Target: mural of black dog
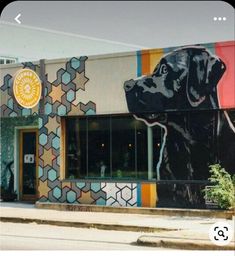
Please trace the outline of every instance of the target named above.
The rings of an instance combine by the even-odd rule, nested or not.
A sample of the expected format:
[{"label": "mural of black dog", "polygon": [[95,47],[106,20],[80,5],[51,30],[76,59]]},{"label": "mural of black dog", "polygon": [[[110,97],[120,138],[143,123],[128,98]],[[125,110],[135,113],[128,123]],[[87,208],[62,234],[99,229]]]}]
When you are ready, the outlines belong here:
[{"label": "mural of black dog", "polygon": [[[235,165],[235,161],[231,153],[235,151],[235,142],[234,125],[229,119],[229,113],[219,110],[219,105],[217,93],[217,85],[226,70],[225,64],[221,59],[216,56],[211,54],[206,48],[200,46],[179,48],[165,55],[160,61],[151,75],[129,80],[124,83],[124,87],[128,109],[138,119],[143,121],[149,126],[153,126],[158,125],[164,129],[164,133],[159,161],[156,165],[157,179],[178,180],[190,180],[199,179],[204,180],[208,178],[208,166],[217,162],[228,168],[233,169]],[[221,148],[217,149],[220,142],[227,148],[226,152],[230,152],[230,157]],[[226,145],[225,138],[230,138]],[[224,132],[232,134],[224,136]]]}]

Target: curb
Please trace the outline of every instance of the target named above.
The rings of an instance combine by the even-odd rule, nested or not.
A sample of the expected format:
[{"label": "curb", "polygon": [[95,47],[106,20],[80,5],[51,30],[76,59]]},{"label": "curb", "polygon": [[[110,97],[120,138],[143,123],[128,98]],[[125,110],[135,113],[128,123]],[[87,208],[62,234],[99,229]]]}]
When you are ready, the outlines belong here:
[{"label": "curb", "polygon": [[95,212],[99,212],[120,213],[139,214],[154,215],[175,216],[179,216],[196,217],[219,218],[228,219],[232,219],[234,215],[234,211],[230,210],[223,210],[191,209],[169,208],[158,208],[136,207],[121,207],[103,206],[93,205],[79,204],[57,203],[40,202],[36,202],[35,205],[36,208],[45,209],[57,210],[66,211],[72,211]]},{"label": "curb", "polygon": [[143,246],[158,247],[168,248],[186,250],[235,250],[235,245],[231,244],[224,246],[218,246],[212,243],[203,241],[205,240],[196,240],[198,241],[187,239],[169,238],[165,237],[160,237],[140,236],[137,241],[137,245]]},{"label": "curb", "polygon": [[155,232],[172,231],[176,231],[179,229],[162,228],[143,226],[126,225],[114,224],[94,223],[80,222],[62,221],[52,220],[48,220],[38,219],[28,218],[8,217],[2,217],[1,216],[0,221],[4,222],[21,223],[35,223],[39,224],[52,225],[68,227],[85,228],[94,228],[104,230],[124,231],[141,232],[151,233]]}]

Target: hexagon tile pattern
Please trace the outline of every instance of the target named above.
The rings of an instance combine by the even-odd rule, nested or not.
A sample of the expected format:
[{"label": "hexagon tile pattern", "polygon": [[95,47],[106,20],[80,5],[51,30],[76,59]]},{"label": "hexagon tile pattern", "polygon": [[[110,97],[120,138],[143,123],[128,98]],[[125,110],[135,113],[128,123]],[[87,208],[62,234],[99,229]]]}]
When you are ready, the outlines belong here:
[{"label": "hexagon tile pattern", "polygon": [[44,92],[45,98],[44,114],[48,115],[53,114],[60,116],[71,115],[91,114],[95,114],[96,106],[94,102],[90,101],[86,104],[80,103],[79,98],[80,90],[85,90],[85,85],[89,80],[85,74],[85,62],[88,58],[85,56],[78,58],[73,57],[65,64],[65,68],[60,68],[56,73],[56,79],[53,81],[47,81],[47,85]]},{"label": "hexagon tile pattern", "polygon": [[[56,79],[53,81],[47,81],[46,84],[44,94],[44,115],[39,116],[39,165],[40,171],[38,179],[48,186],[47,196],[44,192],[39,200],[44,201],[60,202],[79,203],[79,200],[96,202],[96,198],[102,204],[105,199],[105,193],[97,190],[90,192],[90,197],[86,192],[90,189],[82,191],[75,183],[70,183],[65,185],[59,180],[60,166],[60,128],[61,116],[78,115],[87,115],[96,113],[96,104],[90,101],[86,105],[78,101],[79,95],[79,90],[85,90],[85,85],[89,80],[85,75],[85,62],[88,57],[82,57],[78,58],[71,58],[65,65],[65,69],[61,68],[56,72]],[[9,101],[8,104],[11,106],[13,102]],[[83,199],[80,199],[84,193]]]},{"label": "hexagon tile pattern", "polygon": [[[43,201],[45,197],[51,202],[73,203],[86,204],[90,204],[112,206],[140,206],[140,196],[141,184],[137,183],[123,183],[89,182],[84,183],[82,182],[66,182],[66,186],[63,181],[62,183],[57,180],[57,184],[53,187],[49,188],[47,196],[43,192]],[[51,187],[56,178],[56,172],[52,169],[48,169],[48,177],[52,184],[48,181],[48,186]]]}]

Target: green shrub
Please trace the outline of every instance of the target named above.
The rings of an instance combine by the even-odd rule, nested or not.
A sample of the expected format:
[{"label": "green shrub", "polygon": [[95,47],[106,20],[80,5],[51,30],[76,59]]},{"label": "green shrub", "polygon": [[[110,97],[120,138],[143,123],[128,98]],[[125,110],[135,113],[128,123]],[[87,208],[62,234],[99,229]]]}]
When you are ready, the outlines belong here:
[{"label": "green shrub", "polygon": [[219,207],[223,209],[227,209],[234,208],[235,206],[235,175],[232,176],[227,172],[219,164],[215,164],[210,166],[210,170],[208,171],[212,174],[211,175],[208,179],[213,185],[213,186],[203,190],[203,191],[206,195],[207,199],[217,203]]}]

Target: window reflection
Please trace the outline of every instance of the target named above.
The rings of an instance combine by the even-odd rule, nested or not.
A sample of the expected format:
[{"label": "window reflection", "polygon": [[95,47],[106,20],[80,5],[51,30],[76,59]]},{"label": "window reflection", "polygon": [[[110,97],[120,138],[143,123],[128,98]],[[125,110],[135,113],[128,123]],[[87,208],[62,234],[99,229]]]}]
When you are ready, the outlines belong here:
[{"label": "window reflection", "polygon": [[66,121],[66,145],[67,153],[66,155],[67,159],[66,163],[67,175],[65,175],[69,178],[85,178],[86,174],[87,166],[86,168],[87,159],[87,155],[86,130],[87,123],[86,119],[70,118],[69,117]]},{"label": "window reflection", "polygon": [[88,177],[102,177],[102,178],[106,177],[110,177],[110,123],[109,118],[102,118],[95,117],[91,118],[88,118]]},{"label": "window reflection", "polygon": [[136,153],[137,173],[137,178],[143,179],[147,179],[148,177],[148,146],[147,131],[147,127],[143,122],[134,120],[136,130],[135,134],[136,140]]},{"label": "window reflection", "polygon": [[136,145],[135,144],[135,126],[133,120],[129,117],[117,117],[112,119],[112,161],[113,177],[123,178],[124,177],[136,177],[135,154]]}]

